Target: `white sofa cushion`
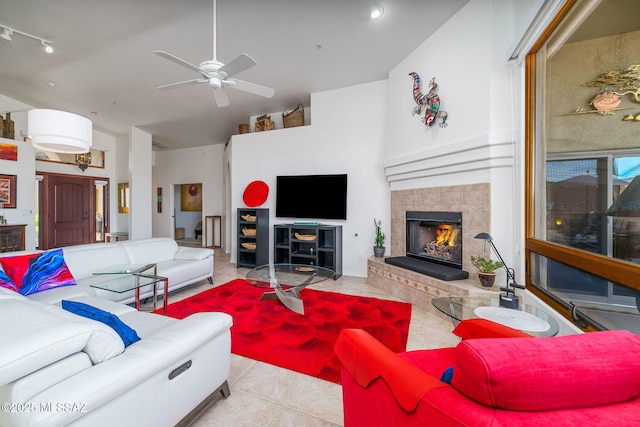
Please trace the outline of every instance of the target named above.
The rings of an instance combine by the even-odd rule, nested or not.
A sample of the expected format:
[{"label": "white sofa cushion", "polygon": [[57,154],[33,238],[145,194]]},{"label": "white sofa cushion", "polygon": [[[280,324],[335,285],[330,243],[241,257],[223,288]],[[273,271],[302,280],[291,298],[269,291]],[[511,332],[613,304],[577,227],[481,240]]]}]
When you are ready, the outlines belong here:
[{"label": "white sofa cushion", "polygon": [[6,298],[0,300],[0,342],[4,343],[0,356],[0,386],[7,384],[30,373],[82,350],[89,341],[92,333],[91,329],[84,320],[72,321],[51,310],[43,309],[44,305],[32,302],[27,299],[21,300]]},{"label": "white sofa cushion", "polygon": [[[91,367],[92,363],[86,353],[80,352],[64,358],[0,388],[0,402],[27,402],[41,392],[63,380],[75,374]],[[4,411],[0,411],[1,416]],[[0,421],[0,425],[5,425]]]},{"label": "white sofa cushion", "polygon": [[206,248],[179,247],[179,249],[175,256],[175,260],[203,260],[208,258],[214,256],[214,252],[212,249]]},{"label": "white sofa cushion", "polygon": [[[29,300],[38,302],[44,304],[57,304],[63,299],[74,299],[81,296],[90,295],[95,295],[95,289],[87,286],[77,286],[69,286],[52,289],[28,295]],[[80,284],[81,280],[76,282]]]},{"label": "white sofa cushion", "polygon": [[76,280],[91,276],[96,272],[111,267],[118,265],[122,265],[131,263],[127,253],[117,241],[112,243],[105,243],[80,245],[64,247],[63,250],[65,261],[69,269]]},{"label": "white sofa cushion", "polygon": [[133,240],[118,242],[125,250],[128,255],[130,264],[147,264],[173,260],[178,250],[178,246],[174,239],[168,238],[152,238],[150,239]]}]

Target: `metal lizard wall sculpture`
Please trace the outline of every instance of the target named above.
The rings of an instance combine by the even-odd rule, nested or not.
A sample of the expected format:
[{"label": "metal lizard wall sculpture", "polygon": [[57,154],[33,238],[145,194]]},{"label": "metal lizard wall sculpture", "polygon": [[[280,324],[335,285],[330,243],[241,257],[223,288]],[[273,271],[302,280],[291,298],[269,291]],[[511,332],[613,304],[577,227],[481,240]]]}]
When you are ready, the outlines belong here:
[{"label": "metal lizard wall sculpture", "polygon": [[414,81],[413,88],[413,96],[416,103],[417,104],[412,111],[412,115],[420,114],[424,105],[425,109],[425,116],[421,120],[426,126],[431,127],[436,122],[436,118],[440,118],[441,122],[439,125],[442,129],[448,125],[446,122],[448,115],[445,110],[440,110],[441,102],[440,98],[436,92],[438,86],[435,82],[435,77],[433,77],[429,83],[430,87],[428,94],[421,93],[421,77],[415,72],[411,72],[408,76],[412,76]]}]

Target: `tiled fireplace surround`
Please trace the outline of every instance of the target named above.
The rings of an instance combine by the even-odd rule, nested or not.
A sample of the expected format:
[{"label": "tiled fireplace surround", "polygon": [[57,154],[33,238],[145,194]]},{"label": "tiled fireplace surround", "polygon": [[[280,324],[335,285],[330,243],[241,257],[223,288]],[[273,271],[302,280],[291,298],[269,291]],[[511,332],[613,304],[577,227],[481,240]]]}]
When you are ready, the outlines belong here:
[{"label": "tiled fireplace surround", "polygon": [[438,187],[391,191],[391,238],[387,240],[391,243],[390,252],[391,256],[404,256],[406,238],[405,211],[435,211],[462,212],[463,236],[463,270],[469,271],[469,278],[464,280],[446,281],[387,264],[380,258],[371,257],[368,261],[368,283],[375,287],[426,310],[430,308],[432,297],[450,295],[465,296],[484,295],[497,292],[497,285],[491,290],[485,290],[480,286],[475,269],[470,262],[470,254],[489,257],[488,246],[484,247],[484,242],[473,237],[479,233],[490,231],[490,183]]}]

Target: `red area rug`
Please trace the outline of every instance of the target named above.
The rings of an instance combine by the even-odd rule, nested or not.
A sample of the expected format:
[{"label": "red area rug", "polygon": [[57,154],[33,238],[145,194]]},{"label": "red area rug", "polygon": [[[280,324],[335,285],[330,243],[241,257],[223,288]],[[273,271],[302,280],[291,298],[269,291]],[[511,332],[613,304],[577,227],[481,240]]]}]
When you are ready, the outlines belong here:
[{"label": "red area rug", "polygon": [[244,280],[238,279],[167,306],[167,316],[181,319],[195,312],[218,311],[229,313],[233,318],[233,325],[231,329],[233,353],[337,383],[340,379],[339,362],[332,349],[342,328],[360,328],[367,331],[395,352],[405,351],[411,314],[411,304],[306,289],[300,293],[305,305],[305,315],[301,315],[286,308],[277,300],[259,301],[265,289],[254,287]]}]

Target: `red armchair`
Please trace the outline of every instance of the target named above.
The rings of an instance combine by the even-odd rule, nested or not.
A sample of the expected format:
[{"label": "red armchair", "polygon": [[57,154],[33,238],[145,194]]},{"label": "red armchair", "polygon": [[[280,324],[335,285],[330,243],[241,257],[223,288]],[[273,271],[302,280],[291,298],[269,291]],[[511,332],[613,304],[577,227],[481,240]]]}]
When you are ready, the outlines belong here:
[{"label": "red armchair", "polygon": [[[454,332],[465,339],[454,348],[412,351],[395,354],[363,330],[344,329],[336,342],[335,351],[342,365],[342,382],[345,427],[366,426],[514,426],[640,426],[640,337],[626,331],[607,331],[548,338],[538,338],[480,319],[461,322]],[[451,385],[439,380],[444,371],[453,366]]]}]

